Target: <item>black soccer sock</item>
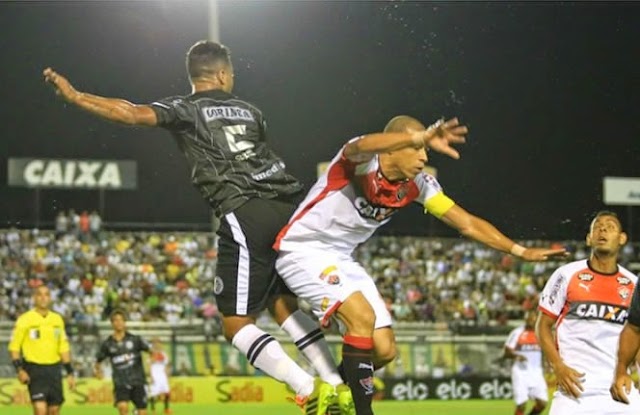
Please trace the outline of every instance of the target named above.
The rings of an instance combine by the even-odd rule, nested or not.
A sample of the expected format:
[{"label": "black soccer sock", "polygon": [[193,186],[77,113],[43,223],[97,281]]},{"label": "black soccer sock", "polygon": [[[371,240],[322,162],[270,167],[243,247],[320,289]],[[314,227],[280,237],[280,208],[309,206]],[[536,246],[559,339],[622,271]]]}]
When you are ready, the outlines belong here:
[{"label": "black soccer sock", "polygon": [[170,401],[170,394],[168,393],[166,393],[164,399],[164,406],[165,410],[169,409]]},{"label": "black soccer sock", "polygon": [[155,397],[150,397],[149,402],[151,411],[155,411]]},{"label": "black soccer sock", "polygon": [[342,352],[343,360],[342,365],[345,376],[352,393],[357,415],[373,415],[372,406],[371,408],[374,391],[373,378],[373,366],[372,359],[373,339],[370,337],[361,337],[346,335],[343,340],[343,347]]},{"label": "black soccer sock", "polygon": [[529,415],[537,415],[541,414],[544,410],[546,405],[540,405],[537,403],[536,403],[529,413]]}]

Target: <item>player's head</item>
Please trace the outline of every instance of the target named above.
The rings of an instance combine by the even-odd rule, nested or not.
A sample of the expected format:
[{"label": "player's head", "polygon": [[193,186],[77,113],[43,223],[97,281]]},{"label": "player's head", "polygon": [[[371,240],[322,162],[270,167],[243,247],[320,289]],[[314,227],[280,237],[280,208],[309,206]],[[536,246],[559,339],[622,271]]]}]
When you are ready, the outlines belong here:
[{"label": "player's head", "polygon": [[586,238],[587,245],[591,247],[592,253],[603,255],[608,255],[617,254],[619,250],[627,241],[627,234],[622,230],[622,225],[616,213],[609,211],[598,211],[591,222],[589,233]]},{"label": "player's head", "polygon": [[161,341],[159,337],[153,337],[151,341],[152,347],[156,350],[160,350],[162,347]]},{"label": "player's head", "polygon": [[535,327],[536,322],[538,314],[536,310],[528,310],[527,312],[526,310],[524,317],[525,323],[525,327],[529,329],[531,329]]},{"label": "player's head", "polygon": [[45,285],[41,285],[33,289],[33,295],[34,305],[36,309],[41,310],[46,310],[50,308],[51,302],[51,296],[49,288]]},{"label": "player's head", "polygon": [[120,309],[115,309],[110,315],[110,319],[112,327],[116,332],[121,332],[125,330],[126,324],[126,315],[124,311]]},{"label": "player's head", "polygon": [[193,84],[200,82],[204,82],[215,85],[215,89],[220,89],[229,93],[233,90],[234,82],[234,72],[229,49],[223,45],[212,41],[202,40],[197,42],[189,49],[186,59],[186,66],[190,81]]},{"label": "player's head", "polygon": [[[383,155],[404,178],[408,179],[412,179],[421,172],[428,159],[425,147],[422,145],[403,148]],[[385,133],[394,132],[407,132],[424,130],[425,126],[419,121],[411,116],[401,115],[395,117],[388,122],[384,130]]]}]

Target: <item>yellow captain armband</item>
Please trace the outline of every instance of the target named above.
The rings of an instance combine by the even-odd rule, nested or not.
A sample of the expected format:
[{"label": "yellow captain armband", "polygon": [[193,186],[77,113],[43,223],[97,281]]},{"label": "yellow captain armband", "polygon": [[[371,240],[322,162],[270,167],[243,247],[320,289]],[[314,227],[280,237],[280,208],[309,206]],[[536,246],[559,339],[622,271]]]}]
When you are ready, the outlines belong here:
[{"label": "yellow captain armband", "polygon": [[430,213],[438,218],[442,217],[449,209],[455,205],[455,202],[444,194],[443,192],[439,192],[429,199],[425,200],[424,205],[425,213]]}]

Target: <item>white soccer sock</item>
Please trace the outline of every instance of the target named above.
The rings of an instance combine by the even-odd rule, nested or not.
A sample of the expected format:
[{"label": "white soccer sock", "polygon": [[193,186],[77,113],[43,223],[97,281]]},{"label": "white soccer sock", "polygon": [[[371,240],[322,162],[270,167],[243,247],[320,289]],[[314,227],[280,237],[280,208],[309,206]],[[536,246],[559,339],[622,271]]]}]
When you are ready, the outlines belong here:
[{"label": "white soccer sock", "polygon": [[281,327],[284,330],[291,336],[299,350],[300,350],[313,366],[322,380],[334,386],[344,383],[337,369],[337,367],[328,347],[326,340],[318,324],[306,314],[299,309],[287,318]]},{"label": "white soccer sock", "polygon": [[275,338],[263,331],[253,324],[249,324],[240,329],[232,339],[232,345],[243,353],[251,364],[258,369],[277,380],[285,383],[291,387],[298,395],[307,396],[313,392],[314,386],[314,379],[293,361],[285,352]]}]

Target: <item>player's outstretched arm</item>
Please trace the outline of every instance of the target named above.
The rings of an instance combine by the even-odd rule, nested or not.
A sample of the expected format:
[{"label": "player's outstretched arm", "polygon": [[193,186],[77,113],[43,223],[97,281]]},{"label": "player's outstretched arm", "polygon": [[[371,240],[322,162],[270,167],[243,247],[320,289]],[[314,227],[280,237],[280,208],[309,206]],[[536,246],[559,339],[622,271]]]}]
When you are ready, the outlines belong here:
[{"label": "player's outstretched arm", "polygon": [[43,72],[44,80],[48,83],[52,85],[57,95],[61,96],[66,101],[78,107],[102,118],[118,123],[130,125],[153,126],[157,126],[157,118],[155,113],[151,107],[147,105],[137,105],[123,99],[103,97],[87,93],[81,92],[75,89],[67,79],[50,68],[46,68]]},{"label": "player's outstretched arm", "polygon": [[614,380],[610,390],[611,396],[614,400],[629,404],[628,396],[631,391],[632,379],[628,372],[629,366],[633,364],[636,359],[640,345],[640,327],[627,322],[622,331],[619,338],[619,346]]},{"label": "player's outstretched arm", "polygon": [[503,358],[508,359],[513,359],[517,361],[527,361],[526,356],[516,353],[515,350],[509,347],[505,346],[503,350]]},{"label": "player's outstretched arm", "polygon": [[541,312],[538,317],[535,329],[537,337],[543,352],[546,358],[550,364],[556,376],[558,387],[571,396],[578,398],[583,391],[582,380],[585,374],[578,372],[572,368],[564,364],[556,347],[552,330],[556,320],[548,315]]},{"label": "player's outstretched arm", "polygon": [[498,230],[495,226],[483,219],[471,214],[458,205],[453,205],[440,219],[450,226],[456,229],[464,236],[506,253],[510,253],[529,261],[543,261],[556,256],[563,256],[567,253],[565,249],[552,249],[526,248],[517,244]]},{"label": "player's outstretched arm", "polygon": [[457,117],[446,122],[439,121],[426,129],[418,131],[377,133],[368,134],[358,140],[352,141],[345,146],[344,154],[347,158],[351,158],[365,154],[374,154],[394,151],[413,146],[418,147],[428,146],[434,150],[447,155],[455,159],[460,157],[458,152],[450,144],[465,143],[465,134],[468,132],[467,127],[459,125]]}]

